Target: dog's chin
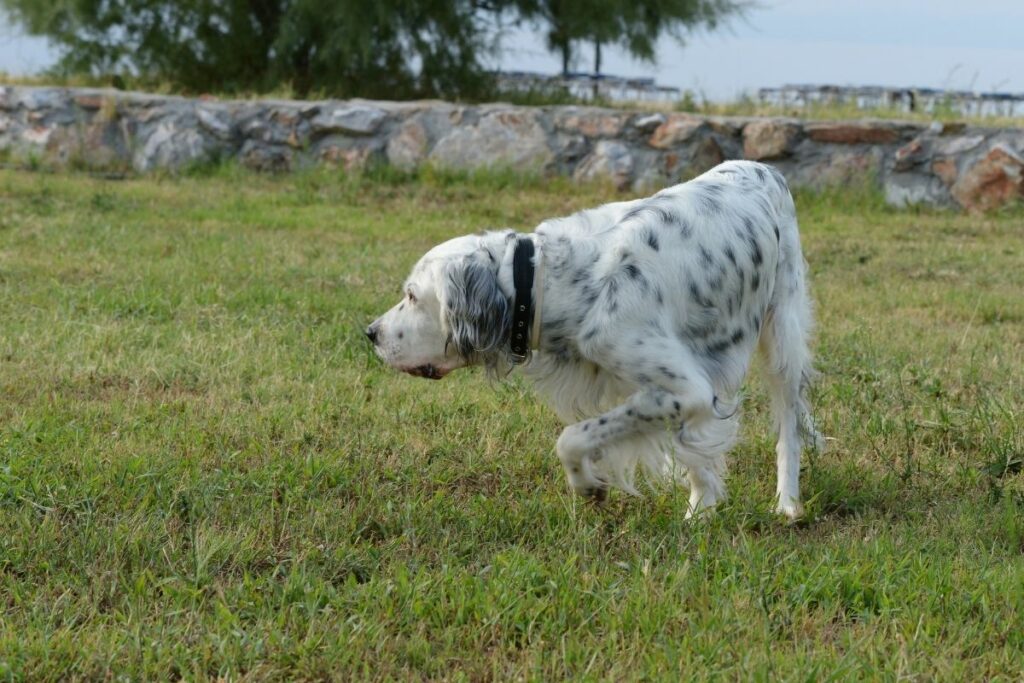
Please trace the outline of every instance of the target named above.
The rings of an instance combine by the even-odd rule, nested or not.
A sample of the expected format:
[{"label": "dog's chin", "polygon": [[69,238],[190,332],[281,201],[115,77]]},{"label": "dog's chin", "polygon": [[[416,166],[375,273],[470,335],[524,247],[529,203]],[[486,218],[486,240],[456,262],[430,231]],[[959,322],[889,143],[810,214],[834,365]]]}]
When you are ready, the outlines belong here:
[{"label": "dog's chin", "polygon": [[406,368],[401,368],[401,371],[413,376],[435,380],[440,380],[451,371],[451,368],[441,368],[429,363],[422,365]]}]

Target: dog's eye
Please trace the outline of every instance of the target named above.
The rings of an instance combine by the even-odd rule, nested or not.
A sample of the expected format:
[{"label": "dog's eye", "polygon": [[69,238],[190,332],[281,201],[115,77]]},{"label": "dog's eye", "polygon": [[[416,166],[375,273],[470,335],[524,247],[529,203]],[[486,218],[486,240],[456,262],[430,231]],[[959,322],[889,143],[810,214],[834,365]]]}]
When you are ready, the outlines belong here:
[{"label": "dog's eye", "polygon": [[411,292],[413,291],[408,291],[407,294],[408,301],[413,304],[414,304],[418,301],[417,300],[416,296]]}]

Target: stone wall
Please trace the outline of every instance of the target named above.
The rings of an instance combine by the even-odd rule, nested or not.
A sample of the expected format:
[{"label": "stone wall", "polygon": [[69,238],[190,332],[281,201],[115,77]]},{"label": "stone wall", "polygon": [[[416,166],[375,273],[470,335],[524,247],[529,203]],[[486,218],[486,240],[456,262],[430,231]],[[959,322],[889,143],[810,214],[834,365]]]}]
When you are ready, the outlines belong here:
[{"label": "stone wall", "polygon": [[779,167],[793,185],[816,187],[869,180],[881,185],[889,202],[984,209],[1024,198],[1024,128],[999,129],[877,120],[817,121],[777,118],[715,117],[566,106],[524,107],[499,104],[468,106],[441,102],[309,101],[228,101],[160,96],[104,90],[0,86],[0,153],[10,159],[115,171],[173,169],[230,157],[255,170],[284,171],[325,163],[351,169],[378,162],[408,169],[422,164],[461,169],[497,166],[565,174],[581,180],[608,179],[620,188],[649,189],[694,176],[725,159],[744,158],[767,161]]}]

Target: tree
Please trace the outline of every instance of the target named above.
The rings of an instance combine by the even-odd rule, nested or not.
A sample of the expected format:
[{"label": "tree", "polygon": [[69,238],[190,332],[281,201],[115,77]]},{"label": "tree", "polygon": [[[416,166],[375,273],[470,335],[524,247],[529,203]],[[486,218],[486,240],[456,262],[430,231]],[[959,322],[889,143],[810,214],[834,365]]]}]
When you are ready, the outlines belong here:
[{"label": "tree", "polygon": [[508,16],[547,26],[548,47],[562,54],[563,72],[569,72],[574,47],[583,40],[595,43],[595,71],[600,71],[601,45],[619,44],[636,57],[653,61],[656,41],[664,32],[682,39],[686,31],[697,26],[713,27],[722,19],[743,9],[746,0],[77,0],[0,0],[1,8],[33,34],[48,37],[62,53],[57,70],[73,74],[128,75],[142,84],[165,83],[187,92],[264,92],[289,84],[297,95],[361,96],[393,99],[415,97],[477,98],[492,95],[493,78],[480,61],[496,44],[495,26]]},{"label": "tree", "polygon": [[[375,0],[371,3],[340,0],[0,0],[0,5],[32,34],[47,36],[60,49],[59,71],[100,75],[124,72],[144,81],[165,81],[188,91],[265,91],[287,83],[301,96],[317,91],[328,95],[400,98],[422,96],[461,97],[481,92],[489,81],[479,57],[490,48],[477,0]],[[487,11],[501,11],[500,3]]]},{"label": "tree", "polygon": [[586,41],[594,44],[594,73],[600,73],[602,45],[616,44],[623,48],[632,56],[647,61],[654,61],[657,40],[665,33],[682,42],[688,32],[697,28],[714,29],[729,17],[740,14],[751,4],[748,0],[522,0],[517,6],[523,17],[546,27],[548,49],[561,54],[563,74],[568,74],[571,66],[575,44]]}]

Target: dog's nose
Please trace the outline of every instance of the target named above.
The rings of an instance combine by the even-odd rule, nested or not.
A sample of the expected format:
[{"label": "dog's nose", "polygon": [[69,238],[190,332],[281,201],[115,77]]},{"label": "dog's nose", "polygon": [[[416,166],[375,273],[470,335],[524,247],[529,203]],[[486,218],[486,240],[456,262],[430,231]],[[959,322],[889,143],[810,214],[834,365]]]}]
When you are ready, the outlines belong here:
[{"label": "dog's nose", "polygon": [[376,324],[371,324],[366,328],[365,333],[368,338],[372,344],[376,345],[379,329]]}]

